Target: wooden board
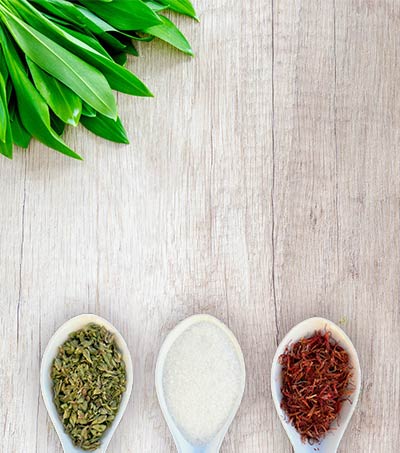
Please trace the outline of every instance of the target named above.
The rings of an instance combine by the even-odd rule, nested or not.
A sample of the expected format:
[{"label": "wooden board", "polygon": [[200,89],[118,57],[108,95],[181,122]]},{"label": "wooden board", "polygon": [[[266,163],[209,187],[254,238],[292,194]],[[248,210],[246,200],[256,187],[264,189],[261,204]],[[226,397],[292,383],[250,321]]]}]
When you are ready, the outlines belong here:
[{"label": "wooden board", "polygon": [[68,132],[67,139],[85,158],[84,163],[69,160],[35,142],[27,153],[18,151],[12,162],[0,158],[1,215],[0,230],[0,334],[1,453],[47,452],[62,452],[39,393],[39,368],[42,351],[55,329],[71,316],[90,311],[107,318],[123,333],[132,353],[135,371],[133,395],[126,414],[110,446],[109,453],[175,451],[157,403],[153,377],[156,355],[165,335],[181,319],[198,311],[213,314],[224,320],[237,335],[247,360],[248,382],[243,403],[221,451],[225,452],[291,452],[290,446],[275,414],[269,388],[269,371],[276,345],[291,326],[310,316],[321,315],[341,323],[358,348],[364,375],[364,386],[359,405],[339,451],[346,452],[396,453],[400,442],[399,280],[400,268],[400,140],[399,57],[400,3],[386,0],[270,1],[199,0],[200,25],[182,17],[178,22],[191,41],[197,55],[192,60],[157,42],[142,47],[142,56],[129,64],[157,95],[154,99],[136,99],[118,95],[120,111],[133,143],[127,147],[106,143],[81,129]]}]

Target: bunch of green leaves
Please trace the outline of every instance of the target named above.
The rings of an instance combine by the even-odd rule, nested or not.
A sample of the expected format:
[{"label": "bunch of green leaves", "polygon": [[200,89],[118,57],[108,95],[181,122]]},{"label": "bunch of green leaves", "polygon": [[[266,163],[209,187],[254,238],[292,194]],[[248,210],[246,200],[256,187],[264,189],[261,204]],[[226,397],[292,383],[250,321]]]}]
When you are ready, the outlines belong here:
[{"label": "bunch of green leaves", "polygon": [[81,159],[61,138],[66,125],[76,126],[80,123],[90,131],[106,139],[121,143],[128,143],[126,132],[118,116],[113,90],[136,96],[153,96],[148,88],[125,65],[129,54],[138,56],[135,41],[149,41],[155,38],[161,39],[189,55],[193,55],[190,45],[179,29],[162,13],[169,9],[196,19],[196,14],[189,0],[0,0],[0,153],[9,158],[13,156],[13,144],[26,148],[33,137],[50,147],[73,158]]}]

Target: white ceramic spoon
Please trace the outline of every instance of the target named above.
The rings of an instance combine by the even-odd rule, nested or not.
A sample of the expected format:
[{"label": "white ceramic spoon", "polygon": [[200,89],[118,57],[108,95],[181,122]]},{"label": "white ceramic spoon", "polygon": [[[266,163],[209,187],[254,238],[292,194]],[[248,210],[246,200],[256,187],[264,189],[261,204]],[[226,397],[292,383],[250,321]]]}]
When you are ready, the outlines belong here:
[{"label": "white ceramic spoon", "polygon": [[[213,316],[200,314],[189,317],[177,325],[167,336],[160,350],[156,365],[155,378],[155,384],[159,403],[165,419],[172,435],[179,453],[218,453],[224,438],[236,414],[241,402],[244,393],[246,376],[244,358],[239,343],[234,335],[227,326]],[[163,381],[164,365],[169,351],[174,342],[189,328],[199,322],[206,322],[211,323],[218,327],[224,333],[231,344],[232,349],[236,355],[240,365],[240,389],[235,403],[223,426],[207,444],[199,445],[193,445],[182,433],[179,429],[169,411],[164,394]]]},{"label": "white ceramic spoon", "polygon": [[53,392],[50,374],[52,363],[58,352],[58,348],[67,340],[69,334],[78,330],[90,323],[95,323],[101,325],[114,334],[116,343],[121,352],[126,366],[127,384],[127,388],[123,395],[118,413],[115,419],[102,438],[101,446],[92,453],[105,453],[113,435],[126,409],[131,393],[133,381],[133,373],[131,357],[125,341],[122,336],[114,326],[104,319],[98,316],[91,314],[83,314],[69,320],[60,327],[51,338],[45,350],[42,360],[40,374],[41,389],[43,398],[48,412],[59,438],[65,453],[83,453],[83,450],[74,446],[70,438],[65,432],[53,401]]},{"label": "white ceramic spoon", "polygon": [[[315,317],[306,320],[293,327],[284,338],[278,347],[273,361],[271,373],[271,384],[273,400],[280,419],[296,453],[335,453],[338,447],[353,413],[355,409],[361,388],[361,371],[358,356],[353,344],[349,338],[342,329],[332,322],[324,318]],[[284,352],[287,345],[296,342],[302,338],[312,336],[316,330],[323,330],[326,329],[332,333],[332,337],[346,350],[349,355],[351,364],[353,368],[353,382],[356,388],[350,398],[351,403],[346,401],[343,405],[333,428],[319,444],[311,445],[302,442],[300,436],[293,426],[287,420],[287,418],[280,406],[282,397],[281,390],[281,366],[278,361],[279,356]]]}]

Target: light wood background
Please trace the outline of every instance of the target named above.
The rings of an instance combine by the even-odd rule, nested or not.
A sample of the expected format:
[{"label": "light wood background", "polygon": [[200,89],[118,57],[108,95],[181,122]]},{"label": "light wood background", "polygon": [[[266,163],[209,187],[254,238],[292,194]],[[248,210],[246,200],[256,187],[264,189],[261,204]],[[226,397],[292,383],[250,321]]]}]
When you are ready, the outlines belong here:
[{"label": "light wood background", "polygon": [[109,319],[124,334],[135,362],[134,391],[128,409],[108,452],[174,452],[174,448],[158,406],[154,390],[153,371],[158,350],[167,332],[186,316],[200,312],[214,314],[228,324],[241,342],[248,369],[248,383],[243,403],[222,449],[223,453],[291,452],[290,446],[274,410],[269,387],[269,369],[277,343],[293,325],[310,316],[321,315],[341,324],[358,348],[364,375],[364,389],[340,452],[396,453],[400,444],[400,304],[400,3],[396,0],[198,0],[200,25],[182,17],[178,22],[191,41],[197,55],[192,60],[157,42],[142,48],[142,57],[129,63],[157,95],[155,99],[137,99],[119,95],[120,110],[133,144],[119,147],[94,137],[83,130],[69,131],[67,141],[86,157],[84,163],[70,160],[34,142],[28,152],[17,151],[13,162],[0,158],[0,336],[0,452],[5,453],[58,453],[62,452],[39,393],[39,365],[45,345],[57,327],[72,316],[90,311]]}]

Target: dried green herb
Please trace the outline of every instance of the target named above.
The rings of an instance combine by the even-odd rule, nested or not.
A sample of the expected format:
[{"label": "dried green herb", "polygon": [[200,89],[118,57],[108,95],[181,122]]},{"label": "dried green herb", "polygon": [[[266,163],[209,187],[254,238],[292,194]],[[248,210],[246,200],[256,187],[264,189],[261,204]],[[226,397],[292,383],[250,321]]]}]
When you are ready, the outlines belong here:
[{"label": "dried green herb", "polygon": [[100,445],[103,434],[112,423],[118,411],[123,394],[126,388],[126,368],[120,352],[115,343],[114,336],[102,326],[95,324],[89,324],[84,328],[71,334],[68,339],[60,348],[51,370],[51,377],[53,382],[54,400],[58,412],[66,432],[71,438],[75,446],[89,451],[97,449]]}]

